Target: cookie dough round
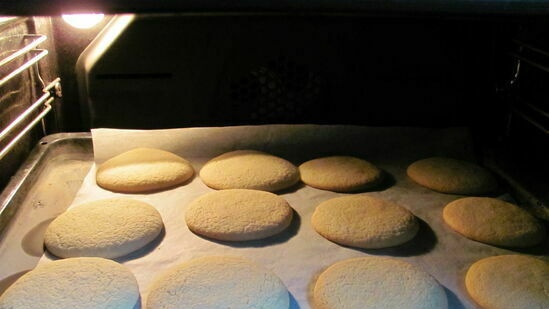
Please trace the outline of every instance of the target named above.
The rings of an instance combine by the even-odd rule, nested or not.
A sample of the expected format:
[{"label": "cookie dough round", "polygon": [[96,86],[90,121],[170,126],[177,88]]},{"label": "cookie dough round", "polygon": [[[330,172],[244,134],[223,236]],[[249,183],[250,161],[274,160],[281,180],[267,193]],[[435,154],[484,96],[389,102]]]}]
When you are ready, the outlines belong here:
[{"label": "cookie dough round", "polygon": [[497,188],[497,182],[490,172],[479,166],[469,162],[450,158],[440,157],[432,157],[414,162],[408,167],[407,172],[408,176],[417,183],[428,188],[439,192],[446,193],[464,195],[482,195],[494,192]]},{"label": "cookie dough round", "polygon": [[549,308],[549,263],[533,257],[518,255],[502,255],[482,259],[474,263],[467,272],[465,279],[466,288],[472,298],[485,309],[505,309],[528,308]]},{"label": "cookie dough round", "polygon": [[312,226],[319,234],[331,241],[344,245],[362,248],[372,249],[396,246],[411,240],[417,233],[419,229],[419,223],[415,216],[408,210],[396,204],[366,195],[353,195],[330,199],[318,205],[312,216]]},{"label": "cookie dough round", "polygon": [[133,309],[140,301],[139,288],[135,277],[127,267],[110,260],[91,257],[93,258],[72,258],[53,261],[41,264],[21,277],[0,296],[0,308],[67,309]]},{"label": "cookie dough round", "polygon": [[116,156],[104,162],[98,167],[96,175],[96,181],[98,185],[105,189],[117,192],[126,193],[140,193],[167,189],[181,184],[193,177],[194,171],[190,163],[186,160],[170,152],[158,149],[148,148],[136,148]]},{"label": "cookie dough round", "polygon": [[289,294],[281,280],[273,273],[248,260],[236,257],[216,256],[194,259],[169,270],[153,282],[147,301],[147,309],[153,309],[160,308],[164,309],[189,308],[226,308],[253,309],[257,308],[270,309],[282,309],[289,308]]},{"label": "cookie dough round", "polygon": [[430,275],[411,264],[391,258],[379,257],[363,257],[344,260],[334,264],[321,273],[316,282],[313,294],[313,299],[317,309],[367,309],[371,308],[398,309],[444,309],[449,307],[444,289]]},{"label": "cookie dough round", "polygon": [[108,258],[114,258],[126,255],[145,246],[157,237],[163,229],[163,221],[157,210],[152,206],[146,203],[130,199],[117,198],[96,201],[79,205],[66,211],[50,223],[44,235],[44,243],[49,252],[61,258],[90,256]]},{"label": "cookie dough round", "polygon": [[203,182],[208,186],[214,189],[253,189],[274,192],[291,187],[299,181],[299,173],[297,169],[293,164],[286,160],[266,153],[252,150],[238,150],[223,154],[212,159],[206,163],[200,171],[200,176]]},{"label": "cookie dough round", "polygon": [[238,189],[229,189],[208,193],[194,200],[186,211],[185,218],[187,225],[191,231],[210,238],[227,241],[241,241],[261,239],[277,234],[284,230],[290,225],[293,215],[293,210],[283,198],[273,193],[258,190]]},{"label": "cookie dough round", "polygon": [[383,175],[382,170],[371,163],[361,159],[349,156],[332,156],[328,157],[324,157],[311,160],[304,163],[299,166],[299,171],[301,176],[301,180],[306,184],[315,188],[338,192],[353,192],[365,190],[374,187],[380,183]]},{"label": "cookie dough round", "polygon": [[541,242],[545,236],[545,228],[537,219],[526,211],[517,206],[495,198],[479,197],[468,197],[459,199],[449,203],[443,210],[443,219],[451,228],[466,237],[477,241],[498,246],[513,247],[526,247],[535,245]]}]

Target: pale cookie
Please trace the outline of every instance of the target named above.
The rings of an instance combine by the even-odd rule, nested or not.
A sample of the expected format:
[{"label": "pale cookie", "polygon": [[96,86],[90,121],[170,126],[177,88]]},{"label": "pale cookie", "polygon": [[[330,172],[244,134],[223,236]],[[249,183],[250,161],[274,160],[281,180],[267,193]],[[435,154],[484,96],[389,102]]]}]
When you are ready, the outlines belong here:
[{"label": "pale cookie", "polygon": [[139,193],[167,189],[183,183],[190,179],[193,175],[194,171],[190,163],[186,160],[172,153],[163,150],[150,148],[137,148],[116,156],[106,161],[98,167],[96,175],[96,181],[98,185],[105,189],[117,192],[128,193]]},{"label": "pale cookie", "polygon": [[433,157],[414,162],[408,167],[407,172],[408,176],[417,183],[423,186],[436,191],[444,193],[467,195],[482,195],[494,192],[497,188],[497,182],[490,172],[479,166],[469,162],[450,158],[438,157]]},{"label": "pale cookie", "polygon": [[41,264],[21,277],[0,296],[0,309],[28,308],[37,309],[125,309],[139,308],[140,297],[138,285],[135,277],[127,267],[113,261],[101,258],[68,258],[70,259],[57,260]]},{"label": "pale cookie", "polygon": [[191,231],[210,238],[228,241],[241,241],[261,239],[277,234],[284,230],[290,225],[294,211],[283,198],[273,193],[258,190],[238,189],[229,189],[208,193],[194,200],[186,211],[185,218],[187,225]]},{"label": "pale cookie", "polygon": [[235,257],[217,257],[205,257],[194,259],[169,270],[153,282],[147,301],[147,309],[169,309],[186,308],[190,309],[209,308],[268,309],[289,309],[289,294],[281,280],[273,273],[246,259]]},{"label": "pale cookie", "polygon": [[376,186],[381,182],[383,173],[378,167],[367,161],[357,158],[349,156],[333,156],[329,157],[324,157],[311,160],[304,163],[299,166],[299,171],[301,176],[301,180],[306,184],[315,188],[338,192],[352,192],[365,190]]},{"label": "pale cookie", "polygon": [[316,282],[313,294],[315,309],[367,309],[371,308],[396,309],[443,309],[448,308],[447,298],[444,289],[430,275],[413,265],[406,262],[391,258],[379,257],[363,257],[344,260],[334,264],[321,273]]},{"label": "pale cookie", "polygon": [[319,234],[331,241],[344,245],[355,247],[371,249],[396,246],[411,240],[417,233],[419,229],[419,223],[415,216],[408,210],[396,204],[366,195],[353,195],[330,199],[318,205],[312,216],[312,226]]},{"label": "pale cookie", "polygon": [[70,257],[91,256],[109,258],[114,258],[126,255],[145,246],[157,237],[163,229],[163,221],[157,210],[152,206],[146,203],[130,199],[116,198],[112,199],[100,200],[76,206],[63,213],[50,223],[44,235],[44,242],[48,251],[59,257],[65,258]]},{"label": "pale cookie", "polygon": [[465,279],[466,288],[472,298],[485,309],[519,309],[534,308],[545,309],[549,308],[549,263],[533,257],[518,255],[502,255],[482,259],[474,263],[467,272]]},{"label": "pale cookie", "polygon": [[266,153],[252,150],[238,150],[223,154],[212,159],[206,163],[200,171],[200,176],[203,182],[208,186],[214,189],[253,189],[274,192],[291,187],[299,181],[299,173],[297,169],[293,164],[286,160]]},{"label": "pale cookie", "polygon": [[498,246],[515,247],[526,247],[535,245],[541,242],[545,236],[545,228],[537,219],[526,211],[514,205],[495,198],[477,197],[468,197],[456,200],[448,204],[443,211],[443,220],[454,230],[466,237],[477,241]]}]

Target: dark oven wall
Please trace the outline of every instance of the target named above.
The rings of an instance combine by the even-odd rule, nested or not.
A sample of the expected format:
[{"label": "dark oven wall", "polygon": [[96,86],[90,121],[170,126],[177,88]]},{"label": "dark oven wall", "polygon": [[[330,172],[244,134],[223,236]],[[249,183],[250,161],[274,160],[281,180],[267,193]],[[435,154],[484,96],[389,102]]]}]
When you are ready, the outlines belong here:
[{"label": "dark oven wall", "polygon": [[[84,119],[90,127],[149,128],[274,123],[348,123],[366,125],[454,126],[490,122],[494,104],[494,45],[503,24],[493,21],[426,18],[377,18],[360,16],[255,14],[233,15],[204,15],[134,17],[115,41],[97,39],[79,59],[80,87],[84,85],[81,100]],[[103,50],[106,41],[110,46]]]}]

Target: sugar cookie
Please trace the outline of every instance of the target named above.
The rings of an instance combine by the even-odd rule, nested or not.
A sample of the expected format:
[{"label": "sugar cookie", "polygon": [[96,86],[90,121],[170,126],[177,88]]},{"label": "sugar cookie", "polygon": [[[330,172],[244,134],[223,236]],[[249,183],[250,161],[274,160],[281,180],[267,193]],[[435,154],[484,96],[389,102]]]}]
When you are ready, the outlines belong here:
[{"label": "sugar cookie", "polygon": [[153,206],[137,200],[121,198],[114,198],[95,201],[76,206],[63,213],[50,223],[44,235],[44,242],[48,251],[61,258],[91,256],[109,258],[116,258],[130,253],[143,247],[156,238],[161,232],[163,228],[163,222],[161,216]]},{"label": "sugar cookie", "polygon": [[275,235],[288,227],[292,220],[293,210],[283,198],[273,193],[258,190],[238,189],[228,189],[209,193],[194,200],[186,211],[185,219],[189,229],[198,234],[215,239],[230,241],[240,241],[260,239]]},{"label": "sugar cookie", "polygon": [[482,259],[474,263],[468,270],[465,278],[465,282],[467,290],[473,299],[485,309],[505,309],[528,308],[549,308],[549,263],[533,257],[518,255],[502,255]]},{"label": "sugar cookie", "polygon": [[194,259],[171,269],[157,279],[153,284],[147,300],[147,309],[207,308],[270,309],[289,309],[289,294],[281,280],[273,273],[248,260],[236,257],[215,256]]},{"label": "sugar cookie", "polygon": [[514,205],[495,198],[479,197],[468,197],[456,200],[446,205],[443,211],[443,220],[454,230],[468,238],[485,243],[499,246],[516,247],[526,247],[535,245],[541,242],[545,236],[545,228],[538,220],[526,211]]},{"label": "sugar cookie", "polygon": [[252,150],[238,150],[223,154],[212,159],[206,163],[200,171],[200,176],[203,182],[208,186],[214,189],[253,189],[274,192],[291,187],[299,181],[299,173],[297,169],[293,164],[286,160],[266,153]]},{"label": "sugar cookie", "polygon": [[396,309],[443,309],[448,308],[448,302],[444,289],[428,274],[410,263],[391,258],[381,257],[363,257],[340,261],[327,268],[318,278],[314,286],[313,299],[317,309],[366,309],[373,308]]},{"label": "sugar cookie", "polygon": [[320,189],[338,192],[354,192],[369,189],[379,184],[382,179],[382,171],[370,162],[357,158],[349,156],[332,156],[330,157],[324,157],[311,160],[304,163],[299,166],[299,171],[301,176],[301,180],[308,185]]},{"label": "sugar cookie", "polygon": [[183,183],[190,179],[194,175],[194,170],[188,161],[172,153],[163,150],[150,148],[136,148],[107,160],[98,167],[96,174],[96,181],[98,185],[108,190],[125,193],[139,193],[167,189]]},{"label": "sugar cookie", "polygon": [[0,296],[0,308],[4,309],[19,308],[48,309],[54,308],[61,309],[133,309],[139,304],[140,300],[139,288],[136,279],[129,269],[123,265],[107,259],[85,257],[87,258],[72,258],[53,261],[41,264],[21,277]]},{"label": "sugar cookie", "polygon": [[479,166],[469,162],[450,158],[438,157],[433,157],[414,162],[408,167],[407,172],[408,176],[417,183],[423,186],[436,191],[444,193],[467,195],[482,195],[494,192],[497,188],[497,182],[490,172]]},{"label": "sugar cookie", "polygon": [[408,210],[396,204],[366,195],[352,195],[330,199],[318,205],[312,216],[312,224],[315,230],[324,237],[339,244],[355,247],[372,249],[389,247],[399,245],[412,239],[417,233],[419,229],[419,224],[415,216]]}]

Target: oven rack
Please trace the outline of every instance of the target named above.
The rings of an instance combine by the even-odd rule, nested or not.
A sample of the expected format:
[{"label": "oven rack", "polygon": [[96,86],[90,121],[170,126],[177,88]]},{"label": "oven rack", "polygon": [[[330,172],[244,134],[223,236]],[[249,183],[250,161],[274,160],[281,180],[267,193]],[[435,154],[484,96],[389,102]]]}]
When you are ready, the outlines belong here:
[{"label": "oven rack", "polygon": [[[549,113],[547,106],[543,106],[543,97],[549,97],[549,91],[544,87],[532,87],[528,81],[524,81],[526,76],[534,74],[538,77],[544,76],[543,81],[549,81],[549,52],[539,47],[518,39],[515,39],[511,41],[514,45],[514,51],[508,52],[508,55],[512,57],[515,61],[514,77],[508,84],[513,87],[514,99],[510,108],[511,116],[519,117],[545,136],[549,137]],[[525,73],[526,67],[532,72]]]},{"label": "oven rack", "polygon": [[[41,96],[6,126],[0,133],[0,143],[7,141],[0,149],[0,160],[6,156],[27,133],[39,123],[44,121],[45,116],[52,110],[51,104],[56,98],[61,97],[61,91],[60,78],[56,78],[51,82],[43,87]],[[26,44],[21,48],[11,53],[0,61],[0,69],[5,68],[10,64],[17,60],[24,59],[28,59],[22,64],[0,78],[0,89],[17,76],[35,66],[37,67],[36,71],[39,80],[42,81],[37,65],[40,61],[48,55],[48,51],[44,49],[38,49],[38,45],[47,40],[47,36],[40,34],[25,34],[22,39]],[[38,114],[32,118],[30,117],[38,112]],[[7,140],[12,136],[11,140]]]}]

